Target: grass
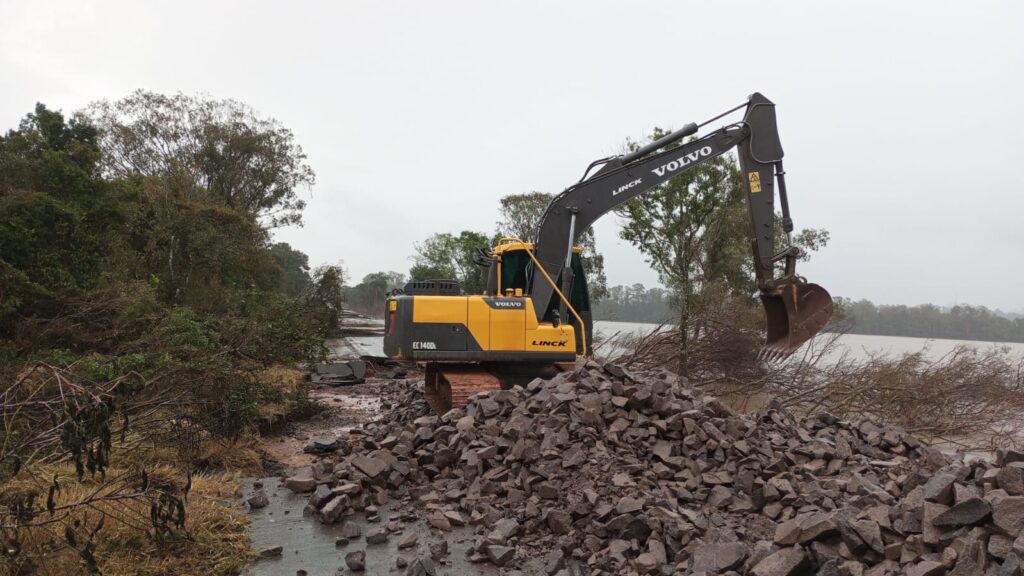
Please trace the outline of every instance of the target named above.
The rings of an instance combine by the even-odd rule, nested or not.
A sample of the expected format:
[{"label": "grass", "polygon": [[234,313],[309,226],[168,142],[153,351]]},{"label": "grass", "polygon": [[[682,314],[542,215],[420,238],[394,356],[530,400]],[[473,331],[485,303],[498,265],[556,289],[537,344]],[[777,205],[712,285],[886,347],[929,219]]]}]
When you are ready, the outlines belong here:
[{"label": "grass", "polygon": [[[159,542],[151,536],[149,501],[140,499],[98,500],[75,507],[60,521],[21,529],[18,536],[26,555],[36,558],[35,572],[30,564],[23,565],[20,574],[66,576],[89,573],[78,551],[67,546],[66,529],[74,530],[79,551],[88,539],[88,534],[103,517],[103,525],[96,534],[94,555],[100,573],[106,576],[151,576],[200,574],[214,576],[237,574],[251,559],[248,520],[236,505],[240,476],[236,473],[202,473],[193,476],[186,506],[187,513],[184,530],[174,530]],[[64,464],[36,466],[23,471],[0,490],[0,498],[32,490],[45,495],[53,474],[57,474],[61,486],[56,505],[82,501],[94,493],[111,494],[118,483],[88,478],[81,482],[76,481],[73,466]],[[154,466],[148,473],[151,486],[183,486],[187,479],[171,465]],[[126,469],[112,468],[107,471],[107,479],[133,478],[137,473]],[[18,566],[0,559],[0,574],[19,574]],[[44,512],[35,518],[36,523],[48,521],[48,514]]]},{"label": "grass", "polygon": [[[146,433],[130,432],[124,440],[114,439],[105,476],[87,476],[80,482],[71,462],[47,462],[45,458],[32,459],[14,477],[0,485],[0,522],[5,528],[4,539],[11,535],[21,544],[21,553],[13,560],[0,554],[0,576],[33,574],[61,576],[96,573],[111,576],[231,575],[239,573],[252,559],[248,519],[239,505],[240,477],[262,474],[258,434],[249,431],[234,438],[216,438],[199,428],[188,416],[162,410],[144,422]],[[260,381],[271,391],[260,411],[281,424],[318,409],[319,405],[308,400],[301,387],[302,375],[298,370],[276,366],[260,372]],[[184,470],[200,471],[193,474],[185,502],[185,525],[160,531],[159,536],[151,520],[151,505],[160,491],[180,499],[189,480]],[[27,502],[28,494],[34,494],[34,516],[22,520],[17,528],[16,507]],[[52,516],[46,509],[47,495],[55,476],[60,487],[54,498],[55,512]],[[143,490],[143,469],[148,489]],[[95,563],[90,573],[89,558]],[[102,520],[102,527],[90,534]],[[69,530],[74,543],[69,545]]]}]

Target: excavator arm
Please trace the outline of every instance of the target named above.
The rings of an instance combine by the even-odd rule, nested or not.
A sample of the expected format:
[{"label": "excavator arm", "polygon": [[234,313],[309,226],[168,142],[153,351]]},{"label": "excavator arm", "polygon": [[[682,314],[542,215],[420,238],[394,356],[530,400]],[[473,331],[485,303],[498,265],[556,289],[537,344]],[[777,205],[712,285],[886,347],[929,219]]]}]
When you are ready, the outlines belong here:
[{"label": "excavator arm", "polygon": [[[541,219],[535,241],[535,257],[551,278],[560,278],[564,293],[572,283],[572,269],[569,265],[573,247],[581,234],[597,220],[617,207],[666,182],[673,177],[736,148],[743,177],[751,222],[754,269],[767,320],[766,352],[772,356],[787,356],[824,327],[832,313],[832,299],[821,286],[806,283],[794,270],[800,250],[792,245],[792,225],[782,165],[783,152],[777,130],[774,104],[761,94],[755,92],[744,106],[746,110],[742,121],[720,128],[701,137],[669,149],[665,148],[697,133],[699,126],[691,124],[631,153],[601,161],[601,168],[554,198]],[[553,296],[554,286],[540,274],[533,273],[530,293],[538,321],[551,319],[554,310],[560,308],[560,317],[565,317],[565,304]],[[776,184],[779,192],[783,227],[787,237],[787,246],[779,252],[775,252],[775,204]],[[781,274],[776,274],[776,262],[784,263]]]}]

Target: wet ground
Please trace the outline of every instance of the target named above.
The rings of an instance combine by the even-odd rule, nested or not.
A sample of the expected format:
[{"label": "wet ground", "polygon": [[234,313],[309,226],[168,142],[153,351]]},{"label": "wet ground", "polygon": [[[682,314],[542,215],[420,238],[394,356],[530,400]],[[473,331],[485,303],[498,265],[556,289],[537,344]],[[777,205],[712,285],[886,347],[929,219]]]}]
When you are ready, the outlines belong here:
[{"label": "wet ground", "polygon": [[325,407],[324,411],[316,416],[305,421],[293,424],[283,433],[277,435],[265,437],[262,447],[269,458],[287,467],[298,467],[310,465],[314,460],[314,456],[303,452],[303,448],[313,440],[319,438],[333,439],[347,433],[353,427],[362,424],[378,413],[381,407],[381,397],[378,390],[382,382],[372,378],[368,383],[335,387],[325,386],[309,389],[309,397]]},{"label": "wet ground", "polygon": [[[396,566],[399,556],[410,562],[418,555],[429,557],[429,544],[447,541],[449,553],[435,564],[438,575],[498,575],[499,569],[488,564],[470,564],[465,558],[474,536],[473,527],[457,527],[443,533],[431,527],[424,518],[395,501],[379,508],[379,522],[369,523],[363,514],[348,516],[334,525],[322,524],[305,510],[307,495],[295,494],[282,486],[280,477],[243,478],[242,491],[244,499],[252,494],[254,482],[262,482],[270,502],[267,507],[248,512],[251,525],[252,546],[255,551],[281,546],[283,550],[279,557],[258,559],[244,572],[243,576],[288,576],[303,573],[313,576],[357,575],[345,566],[345,554],[362,549],[366,554],[366,575],[405,573]],[[311,419],[293,424],[279,434],[266,437],[262,447],[274,470],[286,476],[314,463],[316,456],[304,452],[303,448],[316,439],[334,439],[347,436],[349,431],[377,416],[382,410],[381,389],[387,381],[369,376],[364,384],[311,387],[308,396],[325,407],[324,411]],[[383,355],[381,337],[382,321],[364,320],[345,337],[328,341],[333,357],[341,359]],[[385,544],[368,545],[365,540],[366,531],[391,521],[401,522],[402,533],[391,535]],[[336,545],[345,520],[360,525],[363,535],[342,546]],[[399,551],[397,545],[410,530],[417,535],[417,544],[413,548]]]},{"label": "wet ground", "polygon": [[[438,574],[459,575],[498,575],[500,570],[487,564],[471,564],[465,560],[465,552],[472,543],[473,529],[469,527],[456,528],[443,534],[432,528],[422,519],[405,524],[402,534],[392,534],[385,544],[369,545],[364,541],[367,531],[402,517],[402,511],[396,510],[394,505],[387,505],[379,509],[380,522],[368,523],[362,513],[344,518],[360,526],[363,535],[342,546],[335,545],[341,536],[342,522],[331,525],[322,524],[303,510],[307,499],[305,495],[293,494],[281,485],[277,478],[261,479],[270,501],[269,506],[250,513],[252,544],[256,551],[280,545],[283,549],[280,557],[257,560],[243,576],[276,576],[293,575],[302,569],[310,576],[334,576],[338,574],[360,574],[346,569],[345,554],[358,550],[364,550],[366,554],[366,575],[402,574],[405,570],[395,568],[399,556],[411,562],[418,554],[429,557],[428,544],[447,541],[449,549],[445,564],[436,565]],[[416,532],[418,539],[416,548],[398,551],[397,545],[408,531]],[[252,494],[254,478],[243,481],[242,494]]]}]

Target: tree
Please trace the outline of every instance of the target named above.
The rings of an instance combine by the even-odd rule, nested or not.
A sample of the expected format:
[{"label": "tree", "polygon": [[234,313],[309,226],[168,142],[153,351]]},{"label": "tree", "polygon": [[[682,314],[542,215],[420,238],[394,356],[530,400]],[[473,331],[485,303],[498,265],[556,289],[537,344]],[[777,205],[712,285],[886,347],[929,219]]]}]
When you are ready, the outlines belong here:
[{"label": "tree", "polygon": [[287,243],[282,243],[270,245],[270,252],[277,266],[281,269],[280,290],[290,297],[298,297],[311,283],[309,259],[305,253],[294,249]]},{"label": "tree", "polygon": [[305,203],[295,193],[300,186],[313,186],[315,176],[293,134],[276,120],[261,117],[248,106],[237,101],[176,94],[170,96],[139,90],[116,102],[102,101],[90,105],[85,114],[101,129],[102,169],[108,177],[150,176],[163,178],[170,183],[171,192],[190,199],[209,198],[228,207],[245,212],[269,227],[301,223],[301,212]]},{"label": "tree", "polygon": [[21,122],[18,130],[11,130],[4,136],[0,136],[0,195],[9,195],[20,190],[32,190],[66,197],[86,193],[94,193],[99,184],[95,177],[100,156],[100,150],[97,143],[98,131],[89,121],[78,118],[66,119],[60,111],[49,110],[43,103],[37,103],[34,112],[27,115]]},{"label": "tree", "polygon": [[325,327],[327,336],[336,337],[340,335],[341,321],[341,314],[343,310],[345,274],[344,266],[338,265],[323,265],[313,271],[311,283],[304,296],[307,313],[312,324]]},{"label": "tree", "polygon": [[[540,222],[545,210],[553,198],[552,194],[534,191],[529,193],[507,195],[500,199],[500,219],[495,226],[498,236],[516,237],[526,241],[532,241],[536,235]],[[604,270],[603,255],[597,252],[593,228],[589,227],[580,237],[578,244],[583,249],[589,293],[592,301],[596,303],[608,295],[607,279]]]},{"label": "tree", "polygon": [[[703,320],[716,310],[735,303],[750,305],[755,287],[749,242],[750,234],[744,188],[734,157],[723,155],[693,167],[621,207],[616,212],[626,220],[620,236],[638,247],[672,293],[680,328],[679,372],[686,375],[688,368],[689,340],[699,332]],[[797,237],[809,242],[807,248],[816,249],[827,242],[827,231],[802,231]],[[663,137],[667,132],[656,128],[650,141]],[[627,142],[631,150],[640,147],[637,143]]]},{"label": "tree", "polygon": [[443,279],[454,279],[460,282],[464,291],[469,294],[481,294],[485,291],[487,282],[487,268],[477,265],[474,261],[475,255],[479,254],[479,249],[487,249],[491,247],[491,239],[481,233],[470,231],[462,231],[458,236],[448,233],[438,233],[415,245],[416,253],[413,257],[414,264],[409,273],[411,280]]},{"label": "tree", "polygon": [[405,283],[405,275],[394,271],[388,272],[377,272],[366,275],[360,283],[353,287],[346,287],[345,294],[346,302],[350,308],[369,315],[377,315],[381,314],[387,293],[396,288],[401,288]]}]

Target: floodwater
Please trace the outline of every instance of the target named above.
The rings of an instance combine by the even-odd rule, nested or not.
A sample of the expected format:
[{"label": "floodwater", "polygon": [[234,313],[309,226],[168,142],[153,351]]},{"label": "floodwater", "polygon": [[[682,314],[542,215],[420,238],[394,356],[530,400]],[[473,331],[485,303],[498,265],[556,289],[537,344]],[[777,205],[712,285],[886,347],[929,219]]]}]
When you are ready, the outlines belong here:
[{"label": "floodwater", "polygon": [[[998,343],[974,341],[852,334],[838,336],[838,347],[829,357],[837,357],[845,351],[855,359],[865,359],[873,355],[897,355],[922,351],[930,358],[938,359],[951,352],[959,345],[968,345],[984,351],[995,346],[1006,346],[1013,354],[1024,358],[1024,343]],[[328,341],[333,354],[338,357],[384,356],[382,335],[364,334]],[[595,339],[599,341],[621,335],[643,336],[659,328],[658,324],[611,321],[596,321],[594,325]],[[598,355],[606,357],[622,350],[613,345],[598,349]],[[367,323],[383,329],[383,321],[369,319]],[[827,333],[820,338],[829,338]]]},{"label": "floodwater", "polygon": [[[1006,347],[1014,355],[1024,358],[1024,343],[999,343],[975,341],[889,336],[850,334],[839,335],[837,340],[838,348],[830,357],[838,357],[844,350],[855,359],[865,359],[875,355],[892,356],[923,351],[927,357],[937,359],[951,352],[961,345],[971,346],[981,351],[988,350],[994,347]],[[610,338],[618,334],[638,336],[649,334],[659,328],[658,324],[608,321],[596,321],[594,329],[596,339]],[[824,334],[819,338],[829,338],[830,334]]]}]

